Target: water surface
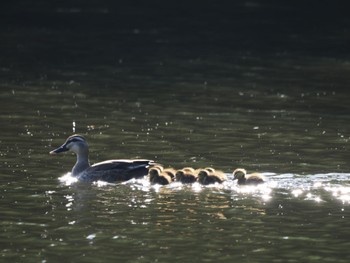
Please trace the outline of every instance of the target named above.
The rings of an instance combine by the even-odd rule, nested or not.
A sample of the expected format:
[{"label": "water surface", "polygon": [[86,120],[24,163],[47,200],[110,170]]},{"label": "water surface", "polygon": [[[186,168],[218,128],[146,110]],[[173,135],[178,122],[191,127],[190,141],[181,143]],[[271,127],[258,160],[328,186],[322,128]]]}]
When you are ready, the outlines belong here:
[{"label": "water surface", "polygon": [[[117,7],[109,2],[82,4],[62,3],[30,5],[18,0],[18,5],[7,4],[5,9],[1,9],[0,90],[0,117],[1,133],[0,212],[1,216],[0,247],[0,261],[51,262],[180,262],[348,262],[350,186],[349,147],[349,59],[347,48],[349,21],[337,5],[318,4],[317,12],[301,5],[239,1],[235,5],[206,3],[189,5],[175,4],[173,9],[165,9],[161,2],[151,6],[126,4]],[[116,184],[69,183],[66,179],[76,158],[69,153],[50,157],[48,152],[60,145],[73,133],[84,133],[90,145],[90,159],[92,163],[115,158],[149,158],[165,165],[177,168],[192,166],[196,168],[210,166],[223,170],[230,176],[236,167],[264,173],[268,180],[265,185],[254,188],[239,187],[231,180],[222,185],[201,187],[197,184],[184,186],[175,183],[168,186],[150,186],[146,179]],[[330,15],[333,20],[325,20]]]}]

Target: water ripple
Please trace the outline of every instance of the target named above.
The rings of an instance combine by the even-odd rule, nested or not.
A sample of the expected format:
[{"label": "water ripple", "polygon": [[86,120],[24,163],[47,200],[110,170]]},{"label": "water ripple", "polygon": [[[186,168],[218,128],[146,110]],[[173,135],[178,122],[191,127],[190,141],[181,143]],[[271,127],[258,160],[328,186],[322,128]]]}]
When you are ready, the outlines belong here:
[{"label": "water ripple", "polygon": [[[232,176],[227,174],[229,180],[221,184],[215,184],[206,186],[196,183],[189,185],[185,185],[178,182],[174,182],[166,186],[150,184],[147,177],[140,179],[132,179],[128,181],[114,184],[100,181],[94,182],[93,185],[97,187],[111,187],[121,185],[128,186],[132,191],[153,192],[161,194],[167,194],[184,191],[191,191],[194,193],[199,193],[205,190],[210,190],[215,193],[230,192],[232,196],[238,199],[250,196],[260,199],[264,201],[268,201],[272,199],[276,193],[287,195],[291,198],[296,198],[308,201],[313,201],[317,203],[324,202],[333,198],[347,204],[350,204],[350,174],[346,173],[327,173],[323,174],[319,173],[315,174],[303,175],[289,173],[281,174],[270,173],[262,173],[267,179],[266,183],[256,186],[239,186],[237,182],[232,180]],[[67,186],[77,183],[77,179],[73,177],[68,173],[59,178],[60,182]],[[67,205],[68,208],[72,203],[68,202]]]}]

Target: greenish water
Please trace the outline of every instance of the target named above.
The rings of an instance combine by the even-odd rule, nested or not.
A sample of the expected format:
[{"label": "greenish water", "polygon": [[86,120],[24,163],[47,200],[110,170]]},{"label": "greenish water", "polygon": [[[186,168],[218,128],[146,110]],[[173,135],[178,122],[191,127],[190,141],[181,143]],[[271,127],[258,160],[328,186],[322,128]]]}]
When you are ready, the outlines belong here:
[{"label": "greenish water", "polygon": [[[349,21],[340,15],[331,21],[317,20],[324,14],[332,14],[334,9],[320,9],[310,24],[307,7],[278,4],[240,1],[231,10],[205,1],[195,14],[184,5],[174,3],[174,9],[161,9],[154,6],[125,4],[117,7],[108,2],[83,4],[58,3],[30,5],[18,0],[19,7],[9,4],[1,11],[0,80],[1,169],[0,174],[0,261],[29,262],[303,262],[349,262],[350,155],[349,151],[350,109],[349,102],[349,57],[345,50]],[[208,186],[183,186],[176,183],[166,186],[150,186],[146,179],[116,184],[70,183],[67,179],[76,157],[68,153],[51,157],[48,152],[62,144],[74,132],[85,134],[90,146],[91,163],[118,158],[147,158],[175,168],[212,166],[230,174],[237,167],[264,173],[268,181],[265,185],[254,188],[239,187],[231,180],[222,185]],[[295,16],[294,10],[304,11]]]}]

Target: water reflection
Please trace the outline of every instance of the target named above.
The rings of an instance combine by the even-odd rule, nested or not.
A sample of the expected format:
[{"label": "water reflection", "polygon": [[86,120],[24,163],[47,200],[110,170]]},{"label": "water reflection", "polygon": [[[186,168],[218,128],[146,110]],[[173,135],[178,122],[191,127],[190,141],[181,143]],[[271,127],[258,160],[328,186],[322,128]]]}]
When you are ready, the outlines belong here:
[{"label": "water reflection", "polygon": [[[29,244],[36,237],[40,237],[41,252],[45,259],[50,260],[58,253],[64,252],[74,258],[78,250],[86,256],[94,258],[93,251],[102,248],[112,251],[116,246],[122,249],[112,254],[126,260],[132,258],[143,258],[148,260],[167,259],[174,253],[180,253],[180,258],[196,257],[202,259],[227,258],[231,259],[254,258],[262,258],[270,261],[278,251],[283,252],[282,259],[287,260],[296,257],[293,248],[300,245],[300,256],[306,256],[318,249],[324,250],[331,243],[336,246],[331,252],[346,256],[341,250],[345,246],[341,243],[346,241],[349,230],[346,226],[346,219],[349,215],[350,175],[342,173],[301,175],[264,173],[268,183],[254,187],[240,186],[231,180],[221,184],[205,186],[199,184],[185,185],[174,183],[166,186],[152,185],[145,179],[135,179],[117,184],[90,184],[79,182],[70,183],[69,173],[62,176],[60,184],[41,194],[32,196],[33,200],[22,202],[18,199],[18,207],[32,207],[39,199],[44,203],[43,210],[34,217],[29,215],[25,219],[20,212],[21,221],[14,224],[7,208],[3,216],[8,219],[2,223],[6,230],[1,236],[8,238],[6,233],[14,235],[22,241],[15,243],[21,253],[29,256],[38,250]],[[1,252],[5,257],[15,253],[14,247],[7,244]],[[199,247],[202,253],[198,254],[198,249],[187,250],[201,239],[203,241]],[[344,234],[337,231],[340,225]],[[71,184],[66,185],[64,178]]]},{"label": "water reflection", "polygon": [[[89,8],[59,0],[54,7],[44,1],[30,7],[22,0],[1,9],[0,77],[1,170],[0,175],[0,257],[5,261],[50,262],[63,261],[122,262],[293,262],[301,259],[307,262],[349,262],[349,206],[350,202],[349,147],[349,70],[347,36],[349,20],[345,10],[325,20],[338,6],[318,2],[314,5],[292,3],[245,1],[234,3],[235,8],[223,8],[224,2],[205,1],[190,3],[197,12],[191,12],[180,2],[170,9],[168,2],[135,6],[132,2],[113,8],[107,3],[93,3]],[[167,186],[150,185],[147,180],[134,180],[118,184],[74,182],[69,174],[61,174],[71,168],[71,155],[52,160],[47,153],[62,139],[71,134],[72,130],[92,138],[91,160],[95,162],[115,158],[148,158],[170,166],[217,167],[231,174],[234,166],[264,172],[269,182],[257,187],[241,187],[231,180],[220,185],[204,186],[197,184],[186,186],[174,183]]]},{"label": "water reflection", "polygon": [[[255,186],[238,185],[236,181],[233,181],[232,175],[226,174],[230,179],[221,184],[214,184],[205,186],[198,183],[189,184],[189,185],[178,182],[174,182],[166,186],[155,184],[150,184],[148,177],[140,179],[134,179],[124,182],[115,184],[98,181],[92,184],[99,188],[119,187],[124,186],[128,187],[132,191],[139,191],[149,193],[153,192],[160,195],[172,195],[177,192],[191,192],[194,194],[198,194],[202,192],[215,194],[217,195],[230,194],[233,199],[240,200],[249,197],[266,202],[273,198],[275,193],[287,195],[290,198],[296,198],[300,200],[319,202],[325,202],[331,198],[334,198],[348,204],[350,200],[350,187],[343,183],[350,182],[350,174],[343,173],[339,174],[333,173],[308,175],[303,176],[292,174],[282,174],[278,175],[273,173],[262,173],[268,179],[266,183]],[[68,173],[59,178],[60,182],[67,186],[72,185],[81,184],[73,177]],[[65,206],[69,207],[72,203],[70,202]],[[68,200],[73,196],[67,196]],[[146,201],[144,200],[147,204],[150,200]]]}]

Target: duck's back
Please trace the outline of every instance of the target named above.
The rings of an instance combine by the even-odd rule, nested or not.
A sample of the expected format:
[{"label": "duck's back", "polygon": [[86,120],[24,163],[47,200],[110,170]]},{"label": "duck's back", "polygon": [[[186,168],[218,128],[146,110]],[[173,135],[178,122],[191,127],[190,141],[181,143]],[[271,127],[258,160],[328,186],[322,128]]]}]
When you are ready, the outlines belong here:
[{"label": "duck's back", "polygon": [[138,159],[134,160],[126,160],[122,159],[120,160],[110,160],[102,162],[97,163],[93,165],[87,169],[79,176],[81,180],[92,181],[96,181],[100,180],[110,182],[120,181],[124,181],[129,180],[133,178],[140,178],[148,174],[148,166],[152,165],[153,161],[149,160]]}]

